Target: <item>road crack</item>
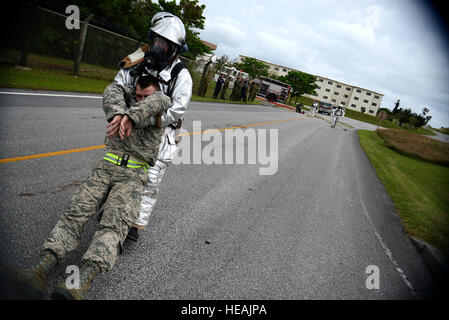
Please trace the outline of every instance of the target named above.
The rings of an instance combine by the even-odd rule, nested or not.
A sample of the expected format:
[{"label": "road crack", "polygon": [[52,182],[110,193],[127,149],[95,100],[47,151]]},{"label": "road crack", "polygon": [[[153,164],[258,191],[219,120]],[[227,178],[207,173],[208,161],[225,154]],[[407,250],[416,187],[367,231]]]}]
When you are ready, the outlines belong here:
[{"label": "road crack", "polygon": [[30,192],[26,193],[21,193],[17,195],[20,197],[31,197],[42,194],[54,194],[58,193],[63,192],[74,187],[76,187],[80,186],[83,181],[75,180],[66,185],[62,185],[58,186],[54,189],[40,191],[33,193]]}]

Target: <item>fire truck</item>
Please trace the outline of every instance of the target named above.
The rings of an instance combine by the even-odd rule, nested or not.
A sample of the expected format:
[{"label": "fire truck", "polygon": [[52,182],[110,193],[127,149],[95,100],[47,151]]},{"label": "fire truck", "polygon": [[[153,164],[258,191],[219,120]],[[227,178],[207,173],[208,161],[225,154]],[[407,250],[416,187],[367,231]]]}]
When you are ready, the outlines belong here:
[{"label": "fire truck", "polygon": [[257,95],[266,99],[271,102],[285,102],[291,90],[291,86],[290,85],[277,80],[262,76],[261,75],[261,79],[256,79],[252,80],[257,84],[260,84],[260,88]]}]

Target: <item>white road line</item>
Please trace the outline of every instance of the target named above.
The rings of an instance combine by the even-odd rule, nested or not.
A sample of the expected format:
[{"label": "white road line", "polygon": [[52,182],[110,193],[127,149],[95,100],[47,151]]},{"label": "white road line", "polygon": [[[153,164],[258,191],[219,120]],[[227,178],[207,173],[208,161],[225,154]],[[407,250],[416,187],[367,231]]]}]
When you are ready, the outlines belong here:
[{"label": "white road line", "polygon": [[61,97],[80,98],[100,99],[102,99],[102,96],[90,96],[76,95],[72,95],[54,94],[34,93],[29,93],[11,92],[0,92],[0,94],[20,95],[40,96],[44,96]]},{"label": "white road line", "polygon": [[[60,97],[77,98],[84,98],[97,99],[101,99],[104,97],[100,96],[92,96],[74,95],[54,94],[37,93],[15,92],[0,92],[0,94],[8,95],[19,95],[40,96]],[[256,108],[260,108],[272,109],[272,107],[264,106],[256,106]],[[255,108],[254,106],[247,106],[243,105],[243,107],[250,108]],[[190,101],[190,104],[195,103],[200,101]],[[224,105],[231,106],[235,106],[235,104],[226,104]],[[206,102],[202,102],[202,101],[199,103],[208,103]],[[214,112],[216,111],[211,111]]]},{"label": "white road line", "polygon": [[415,298],[420,300],[421,298],[414,288],[412,284],[402,269],[397,261],[395,260],[391,251],[386,245],[376,227],[373,221],[370,216],[365,203],[362,192],[361,185],[358,175],[358,163],[357,159],[355,155],[355,148],[352,148],[352,154],[353,152],[355,174],[357,185],[359,202],[363,210],[363,212],[371,228],[379,243],[383,249],[386,255],[392,264],[411,293]]}]

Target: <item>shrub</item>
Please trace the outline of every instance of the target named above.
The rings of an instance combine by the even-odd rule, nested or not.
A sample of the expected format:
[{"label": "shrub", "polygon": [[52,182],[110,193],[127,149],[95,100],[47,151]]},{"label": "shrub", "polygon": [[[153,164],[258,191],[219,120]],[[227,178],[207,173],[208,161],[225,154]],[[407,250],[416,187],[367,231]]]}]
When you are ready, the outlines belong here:
[{"label": "shrub", "polygon": [[407,131],[395,129],[388,129],[380,130],[376,130],[385,141],[387,146],[396,151],[409,156],[419,159],[442,165],[449,166],[449,143],[442,142],[431,138],[426,137]]}]

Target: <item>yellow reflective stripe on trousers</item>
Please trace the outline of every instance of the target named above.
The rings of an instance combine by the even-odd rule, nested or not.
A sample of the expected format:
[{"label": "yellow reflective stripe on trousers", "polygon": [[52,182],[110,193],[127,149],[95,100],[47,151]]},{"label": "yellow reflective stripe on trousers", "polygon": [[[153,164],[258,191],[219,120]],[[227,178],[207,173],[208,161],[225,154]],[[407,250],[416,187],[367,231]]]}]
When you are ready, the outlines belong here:
[{"label": "yellow reflective stripe on trousers", "polygon": [[[133,168],[144,168],[142,169],[146,172],[148,172],[148,169],[149,165],[145,163],[137,162],[130,160],[128,160],[126,167]],[[119,166],[121,165],[118,163],[122,161],[122,158],[112,154],[108,153],[103,159],[112,163]],[[136,165],[129,164],[129,162],[136,164]],[[107,158],[110,157],[112,158]]]},{"label": "yellow reflective stripe on trousers", "polygon": [[[107,153],[106,156],[108,156],[117,160],[121,160],[122,158],[116,155],[111,153]],[[144,166],[142,165],[147,165],[147,163],[134,161],[132,160],[128,160],[128,163],[138,164]]]}]

